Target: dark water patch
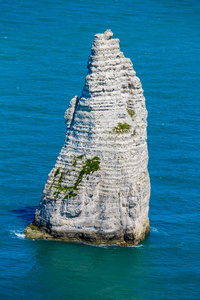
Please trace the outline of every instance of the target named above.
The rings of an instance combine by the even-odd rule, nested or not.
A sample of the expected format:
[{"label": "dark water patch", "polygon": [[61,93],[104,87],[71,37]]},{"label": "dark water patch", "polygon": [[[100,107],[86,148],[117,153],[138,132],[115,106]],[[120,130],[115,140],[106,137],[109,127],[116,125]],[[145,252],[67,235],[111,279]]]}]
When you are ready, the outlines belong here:
[{"label": "dark water patch", "polygon": [[38,206],[29,206],[25,207],[16,209],[14,209],[11,211],[16,217],[24,220],[28,222],[32,222],[34,218],[35,211],[37,207]]}]

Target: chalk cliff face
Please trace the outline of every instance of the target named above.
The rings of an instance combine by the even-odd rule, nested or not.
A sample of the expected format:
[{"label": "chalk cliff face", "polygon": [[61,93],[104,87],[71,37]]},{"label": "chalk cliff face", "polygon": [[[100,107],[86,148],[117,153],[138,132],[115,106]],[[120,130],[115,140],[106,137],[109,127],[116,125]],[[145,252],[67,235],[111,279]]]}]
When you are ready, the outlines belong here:
[{"label": "chalk cliff face", "polygon": [[25,231],[26,237],[85,241],[90,243],[132,245],[138,244],[150,230],[148,215],[149,208],[150,186],[149,175],[147,170],[148,158],[148,153],[146,140],[147,114],[141,83],[134,70],[130,59],[125,58],[119,47],[119,39],[112,39],[112,31],[108,29],[105,33],[95,35],[90,56],[88,62],[88,72],[82,94],[80,98],[76,96],[72,99],[65,115],[65,119],[67,126],[67,131],[65,143],[57,159],[55,166],[50,173],[44,189],[42,199],[36,212],[34,222],[27,227]]}]

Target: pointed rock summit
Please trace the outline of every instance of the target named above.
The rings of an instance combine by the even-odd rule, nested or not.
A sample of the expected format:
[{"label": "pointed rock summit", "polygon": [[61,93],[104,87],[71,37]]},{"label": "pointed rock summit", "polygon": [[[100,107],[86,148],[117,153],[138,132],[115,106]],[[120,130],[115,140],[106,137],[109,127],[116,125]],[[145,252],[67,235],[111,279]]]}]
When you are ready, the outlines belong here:
[{"label": "pointed rock summit", "polygon": [[58,157],[55,165],[48,177],[39,206],[36,211],[34,221],[25,230],[26,238],[39,238],[72,241],[81,241],[97,244],[137,245],[150,231],[148,214],[150,191],[150,182],[147,168],[148,160],[148,153],[146,140],[147,114],[141,83],[134,70],[130,58],[125,58],[119,47],[119,39],[112,39],[113,34],[111,29],[102,34],[96,34],[92,46],[91,54],[88,61],[88,71],[81,97],[75,96],[71,101],[69,107],[65,113],[67,128],[65,143]]}]

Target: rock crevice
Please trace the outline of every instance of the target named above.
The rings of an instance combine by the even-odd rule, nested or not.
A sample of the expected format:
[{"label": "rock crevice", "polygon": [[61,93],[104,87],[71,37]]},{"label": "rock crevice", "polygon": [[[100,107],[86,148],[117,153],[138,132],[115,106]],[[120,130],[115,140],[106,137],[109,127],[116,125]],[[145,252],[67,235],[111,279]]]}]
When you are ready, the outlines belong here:
[{"label": "rock crevice", "polygon": [[90,56],[87,64],[88,72],[81,97],[75,96],[71,101],[69,107],[65,113],[65,121],[67,125],[67,131],[65,143],[58,157],[55,165],[48,177],[39,206],[36,211],[33,223],[24,230],[27,238],[40,238],[73,241],[83,241],[91,243],[102,244],[136,245],[141,241],[150,230],[148,217],[150,190],[150,182],[147,168],[148,160],[148,153],[146,140],[147,114],[141,83],[134,70],[130,59],[126,58],[120,50],[118,39],[112,39],[113,33],[109,29],[105,33],[95,35]]}]

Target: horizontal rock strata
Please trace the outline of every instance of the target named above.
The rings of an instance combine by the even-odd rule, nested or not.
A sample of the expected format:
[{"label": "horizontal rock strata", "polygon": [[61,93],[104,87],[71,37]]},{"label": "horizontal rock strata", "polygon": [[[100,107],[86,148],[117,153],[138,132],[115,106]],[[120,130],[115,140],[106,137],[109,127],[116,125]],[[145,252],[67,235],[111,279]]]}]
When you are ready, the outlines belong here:
[{"label": "horizontal rock strata", "polygon": [[71,241],[84,241],[89,243],[102,244],[136,245],[148,234],[150,229],[148,216],[150,191],[150,181],[147,169],[148,155],[146,139],[147,113],[141,83],[134,70],[130,59],[125,58],[119,47],[119,39],[112,39],[112,30],[108,30],[103,34],[96,34],[88,62],[88,72],[81,97],[75,96],[71,101],[65,115],[65,119],[67,126],[67,131],[65,143],[49,176],[43,192],[42,200],[35,214],[34,222],[26,228],[25,233],[27,238],[41,238]]}]

